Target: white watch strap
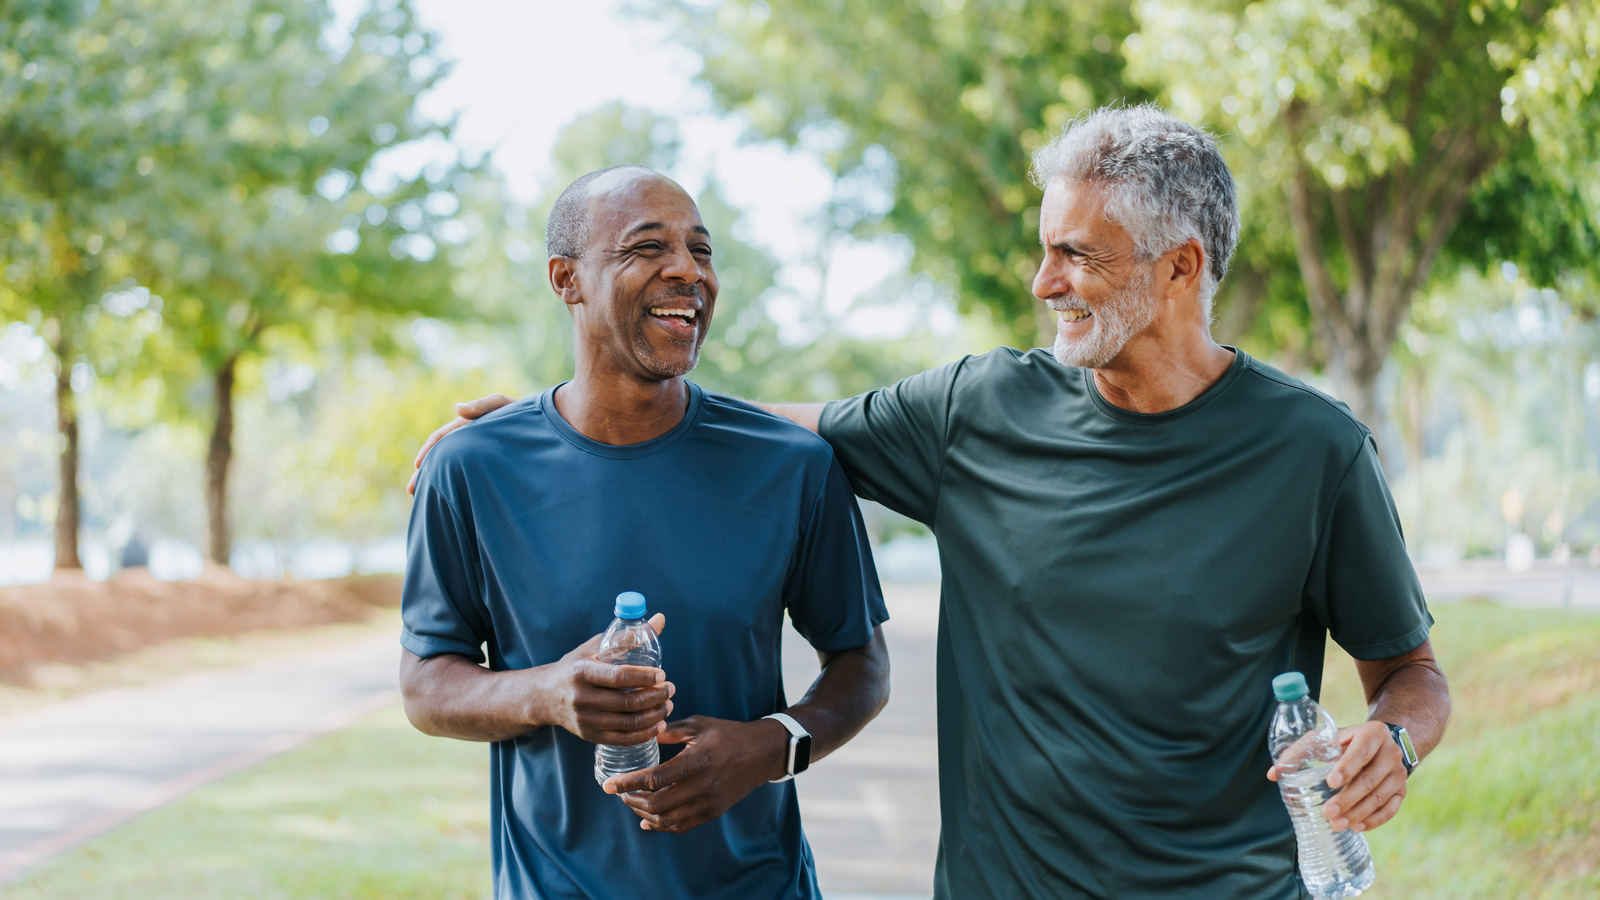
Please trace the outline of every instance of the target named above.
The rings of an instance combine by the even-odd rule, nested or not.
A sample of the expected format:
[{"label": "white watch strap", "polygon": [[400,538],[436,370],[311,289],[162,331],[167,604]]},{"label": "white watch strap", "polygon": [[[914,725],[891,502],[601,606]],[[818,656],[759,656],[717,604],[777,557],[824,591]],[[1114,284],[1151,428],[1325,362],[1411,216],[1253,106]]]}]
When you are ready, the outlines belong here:
[{"label": "white watch strap", "polygon": [[786,774],[778,779],[774,779],[769,783],[780,783],[793,779],[794,755],[797,740],[802,737],[810,737],[810,733],[795,719],[784,713],[773,713],[762,718],[776,720],[786,728],[790,735],[790,739],[786,755]]}]

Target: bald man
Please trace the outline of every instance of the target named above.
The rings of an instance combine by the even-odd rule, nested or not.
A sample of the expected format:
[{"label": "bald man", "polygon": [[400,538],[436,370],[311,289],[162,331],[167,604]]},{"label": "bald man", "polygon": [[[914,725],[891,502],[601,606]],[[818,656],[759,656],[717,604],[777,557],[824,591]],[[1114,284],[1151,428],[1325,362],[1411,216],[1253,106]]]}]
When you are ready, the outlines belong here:
[{"label": "bald man", "polygon": [[[594,897],[768,898],[820,896],[791,778],[859,732],[888,701],[888,662],[879,627],[887,616],[854,495],[828,444],[806,428],[686,381],[712,320],[717,291],[710,236],[692,199],[674,182],[645,168],[629,167],[592,172],[573,183],[554,206],[547,231],[549,281],[573,316],[577,361],[573,380],[504,408],[438,445],[420,471],[411,520],[404,594],[401,679],[408,716],[427,734],[491,742],[494,894],[499,898]],[[664,669],[610,665],[593,658],[618,592],[643,592],[663,637]],[[784,697],[779,651],[785,612],[819,653],[823,669],[803,700],[791,707]],[[665,760],[656,767],[594,783],[594,744],[631,745],[660,740]]]}]

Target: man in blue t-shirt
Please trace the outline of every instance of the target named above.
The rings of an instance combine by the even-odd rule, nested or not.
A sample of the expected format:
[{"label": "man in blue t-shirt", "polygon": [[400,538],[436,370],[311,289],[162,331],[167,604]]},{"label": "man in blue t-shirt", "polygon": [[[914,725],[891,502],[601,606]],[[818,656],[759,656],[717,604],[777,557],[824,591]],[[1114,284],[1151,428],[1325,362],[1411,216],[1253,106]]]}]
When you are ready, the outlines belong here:
[{"label": "man in blue t-shirt", "polygon": [[[854,495],[828,445],[814,434],[742,402],[709,393],[686,381],[710,325],[717,292],[710,237],[692,200],[674,182],[646,169],[626,167],[592,173],[574,182],[554,205],[547,232],[550,283],[573,315],[578,360],[573,380],[507,407],[439,445],[420,470],[411,520],[404,592],[401,679],[408,716],[421,731],[466,740],[491,741],[492,851],[497,898],[619,897],[644,884],[653,897],[818,898],[814,868],[789,778],[857,733],[888,700],[888,659],[878,627],[887,617]],[[617,593],[644,593],[663,641],[663,669],[607,665],[593,658]],[[785,612],[822,658],[822,670],[803,701],[790,707],[783,693],[779,649]],[[660,740],[665,759],[659,766],[594,784],[594,743],[629,745]]]}]

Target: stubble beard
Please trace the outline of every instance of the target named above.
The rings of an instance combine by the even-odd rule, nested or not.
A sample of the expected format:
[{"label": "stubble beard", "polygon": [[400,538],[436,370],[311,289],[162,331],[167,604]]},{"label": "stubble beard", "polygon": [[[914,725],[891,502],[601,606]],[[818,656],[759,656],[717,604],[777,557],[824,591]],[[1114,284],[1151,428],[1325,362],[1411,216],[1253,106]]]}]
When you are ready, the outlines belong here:
[{"label": "stubble beard", "polygon": [[1124,286],[1111,295],[1109,300],[1093,311],[1094,326],[1089,335],[1071,342],[1057,332],[1052,350],[1054,356],[1062,365],[1086,368],[1101,368],[1110,364],[1120,353],[1129,340],[1149,326],[1157,315],[1159,307],[1153,291],[1153,267],[1141,265]]}]

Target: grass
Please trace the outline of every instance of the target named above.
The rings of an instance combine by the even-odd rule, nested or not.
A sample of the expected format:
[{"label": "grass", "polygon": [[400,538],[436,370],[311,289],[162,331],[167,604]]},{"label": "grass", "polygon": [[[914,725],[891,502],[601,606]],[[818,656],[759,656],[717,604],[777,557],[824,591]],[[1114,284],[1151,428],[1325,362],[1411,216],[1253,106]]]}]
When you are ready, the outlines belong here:
[{"label": "grass", "polygon": [[65,854],[0,894],[9,900],[57,898],[249,898],[253,900],[459,898],[488,897],[488,746],[430,738],[414,731],[397,706],[369,716],[351,729],[321,738],[302,749],[202,789]]},{"label": "grass", "polygon": [[[64,855],[3,894],[16,900],[43,898],[481,898],[488,895],[487,749],[477,745],[427,738],[412,730],[398,710],[389,710],[256,769],[219,782]],[[1600,617],[1549,610],[1513,610],[1479,602],[1436,607],[1435,649],[1452,684],[1455,711],[1447,739],[1416,774],[1400,817],[1370,835],[1379,878],[1370,900],[1454,900],[1518,898],[1590,900],[1600,895]],[[1350,662],[1335,648],[1330,654],[1323,700],[1341,723],[1364,718],[1364,702]]]},{"label": "grass", "polygon": [[[1482,602],[1435,607],[1434,648],[1452,687],[1453,715],[1445,740],[1414,775],[1400,816],[1369,835],[1378,875],[1376,885],[1363,897],[1451,900],[1522,898],[1589,900],[1600,896],[1600,618],[1591,614],[1509,609]],[[1364,719],[1364,701],[1350,661],[1336,649],[1329,655],[1323,700],[1340,723]]]}]

